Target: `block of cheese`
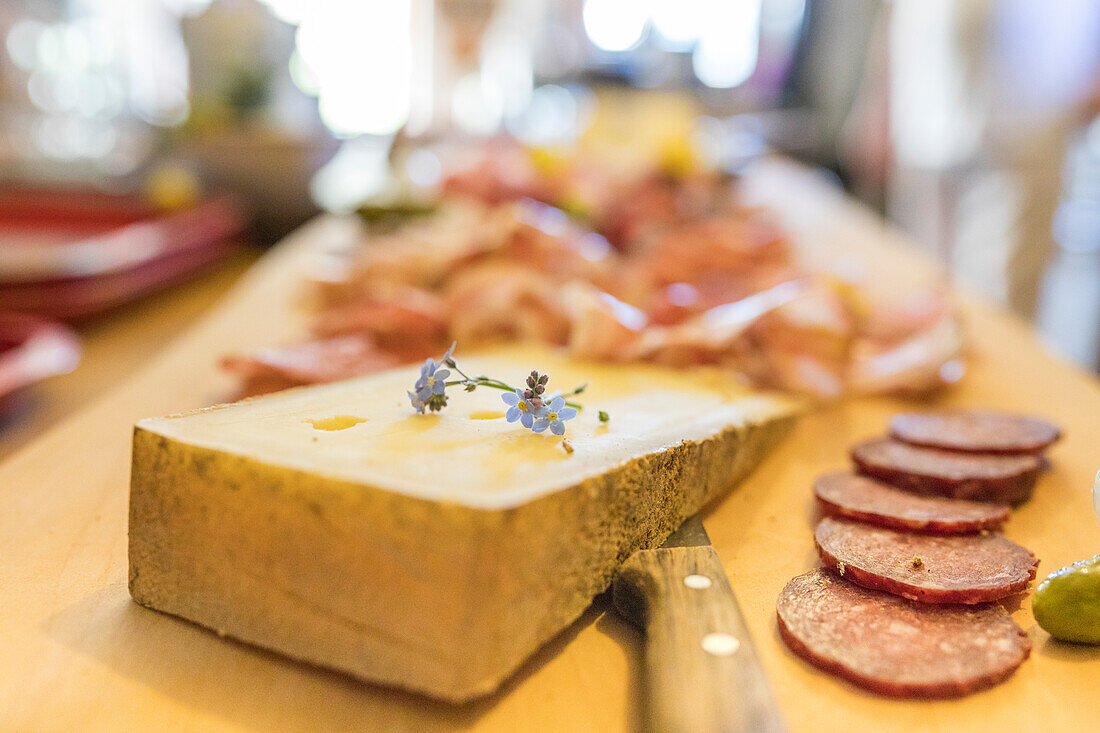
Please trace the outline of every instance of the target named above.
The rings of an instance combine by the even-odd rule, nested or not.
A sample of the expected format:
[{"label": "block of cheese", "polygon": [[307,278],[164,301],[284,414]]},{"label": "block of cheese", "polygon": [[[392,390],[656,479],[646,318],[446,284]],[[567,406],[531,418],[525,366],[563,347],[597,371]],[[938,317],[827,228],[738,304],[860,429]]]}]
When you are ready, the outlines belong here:
[{"label": "block of cheese", "polygon": [[[745,476],[788,428],[798,407],[784,398],[749,391],[722,373],[574,363],[546,351],[509,348],[461,359],[463,369],[520,384],[533,367],[551,374],[551,391],[589,382],[580,415],[566,425],[574,453],[564,451],[557,436],[537,434],[504,420],[501,392],[482,387],[470,394],[451,387],[449,406],[441,414],[415,415],[405,394],[419,373],[415,366],[334,384],[308,387],[138,423],[134,433],[129,524],[129,588],[137,603],[185,618],[231,637],[359,677],[457,701],[491,693],[535,650],[581,614],[631,552],[659,545],[680,522]],[[598,410],[610,412],[610,423],[598,421]]]}]

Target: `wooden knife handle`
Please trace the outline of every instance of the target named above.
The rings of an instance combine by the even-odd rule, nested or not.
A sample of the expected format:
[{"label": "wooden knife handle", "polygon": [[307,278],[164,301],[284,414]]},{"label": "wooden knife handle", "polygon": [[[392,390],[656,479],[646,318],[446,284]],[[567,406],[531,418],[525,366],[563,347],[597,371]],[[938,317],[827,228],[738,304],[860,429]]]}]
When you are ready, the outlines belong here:
[{"label": "wooden knife handle", "polygon": [[662,548],[637,552],[625,562],[614,584],[614,601],[619,611],[646,630],[645,662],[647,677],[646,729],[661,732],[757,731],[772,732],[786,729],[733,591],[715,550],[710,546]]}]

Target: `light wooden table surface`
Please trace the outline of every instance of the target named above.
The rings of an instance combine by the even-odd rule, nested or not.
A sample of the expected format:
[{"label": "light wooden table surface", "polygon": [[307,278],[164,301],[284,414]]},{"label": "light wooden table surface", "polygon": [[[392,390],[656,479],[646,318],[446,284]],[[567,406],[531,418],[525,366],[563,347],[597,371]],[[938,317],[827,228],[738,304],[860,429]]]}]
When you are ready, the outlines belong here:
[{"label": "light wooden table surface", "polygon": [[204,269],[194,277],[95,318],[77,328],[82,340],[83,353],[79,366],[72,373],[43,381],[20,395],[14,404],[0,416],[0,462],[68,416],[81,409],[143,367],[177,336],[205,312],[216,304],[260,255],[259,248],[241,248],[224,259]]},{"label": "light wooden table surface", "polygon": [[[310,245],[349,236],[346,222],[320,219],[257,265],[214,311],[103,398],[40,437],[0,467],[0,730],[509,730],[612,731],[636,728],[640,707],[640,645],[637,633],[611,612],[604,597],[532,659],[502,692],[472,705],[456,707],[358,682],[254,649],[133,604],[126,592],[126,513],[130,428],[135,419],[215,402],[234,386],[216,367],[217,356],[234,349],[280,342],[303,327],[293,303]],[[846,449],[859,439],[882,432],[891,413],[914,405],[896,398],[846,400],[810,414],[756,472],[706,517],[706,525],[736,590],[792,731],[964,731],[997,730],[1083,731],[1095,729],[1100,685],[1100,649],[1052,642],[1034,623],[1026,596],[1009,607],[1035,644],[1032,657],[1007,684],[959,701],[901,702],[877,698],[814,670],[786,650],[775,631],[774,602],[786,580],[813,567],[811,484],[815,475],[846,465]],[[1041,575],[1100,551],[1100,523],[1092,514],[1089,490],[1100,461],[1100,387],[1095,379],[1046,355],[1025,326],[1001,312],[963,298],[973,349],[969,376],[942,403],[1037,411],[1062,424],[1067,437],[1051,451],[1053,469],[1041,479],[1035,498],[1013,515],[1006,532],[1041,556]],[[805,172],[779,162],[761,166],[750,177],[749,195],[772,205],[813,256],[836,263],[835,251],[861,251],[872,267],[930,277],[928,264],[905,250],[897,234]]]}]

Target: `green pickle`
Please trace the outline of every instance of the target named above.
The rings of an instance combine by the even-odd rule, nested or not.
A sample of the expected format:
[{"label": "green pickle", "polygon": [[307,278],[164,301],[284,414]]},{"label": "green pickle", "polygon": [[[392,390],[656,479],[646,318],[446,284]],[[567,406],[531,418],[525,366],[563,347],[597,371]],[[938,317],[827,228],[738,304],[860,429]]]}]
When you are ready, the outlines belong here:
[{"label": "green pickle", "polygon": [[1052,574],[1037,587],[1032,600],[1032,610],[1039,625],[1054,637],[1065,641],[1094,644],[1100,644],[1100,554],[1092,558],[1075,563]]}]

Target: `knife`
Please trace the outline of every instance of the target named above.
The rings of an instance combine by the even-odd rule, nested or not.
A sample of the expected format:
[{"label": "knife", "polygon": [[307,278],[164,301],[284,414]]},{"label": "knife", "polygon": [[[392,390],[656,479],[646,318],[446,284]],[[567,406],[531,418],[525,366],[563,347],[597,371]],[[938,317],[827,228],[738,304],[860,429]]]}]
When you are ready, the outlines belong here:
[{"label": "knife", "polygon": [[691,516],[657,549],[637,551],[626,560],[613,584],[613,601],[619,612],[645,632],[646,706],[645,729],[659,732],[748,731],[778,732],[786,729],[742,613],[723,568],[698,515]]}]

